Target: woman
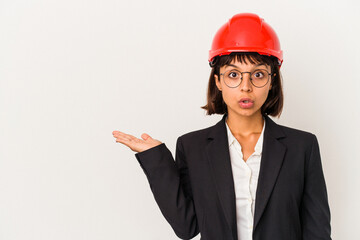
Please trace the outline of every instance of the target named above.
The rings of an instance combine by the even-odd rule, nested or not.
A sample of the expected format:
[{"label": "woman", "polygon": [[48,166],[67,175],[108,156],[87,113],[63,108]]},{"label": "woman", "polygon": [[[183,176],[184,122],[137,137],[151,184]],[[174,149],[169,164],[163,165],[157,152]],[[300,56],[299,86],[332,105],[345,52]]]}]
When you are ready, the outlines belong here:
[{"label": "woman", "polygon": [[146,175],[158,206],[178,237],[182,239],[190,239],[200,233],[203,240],[300,240],[331,239],[330,214],[326,185],[323,173],[318,142],[315,134],[276,124],[267,115],[280,116],[283,105],[283,95],[280,74],[280,68],[283,61],[278,38],[273,29],[261,18],[255,14],[243,13],[234,16],[218,30],[214,38],[209,57],[209,63],[212,68],[208,88],[208,103],[203,108],[209,114],[223,114],[223,118],[216,125],[182,135],[177,139],[175,160],[165,144],[144,133],[142,139],[117,131],[112,132],[117,141],[127,146],[137,153],[135,155]]}]

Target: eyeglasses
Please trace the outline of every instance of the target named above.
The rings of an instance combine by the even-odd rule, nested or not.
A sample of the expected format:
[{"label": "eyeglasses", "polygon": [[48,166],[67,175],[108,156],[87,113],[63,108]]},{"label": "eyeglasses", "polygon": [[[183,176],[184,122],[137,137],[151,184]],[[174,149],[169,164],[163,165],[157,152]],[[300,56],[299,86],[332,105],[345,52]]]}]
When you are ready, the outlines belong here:
[{"label": "eyeglasses", "polygon": [[241,84],[243,77],[242,73],[250,73],[250,81],[255,87],[260,88],[265,86],[269,80],[270,78],[269,76],[273,75],[273,73],[269,73],[267,70],[263,69],[255,69],[254,71],[250,72],[241,72],[237,70],[233,69],[232,69],[220,74],[220,75],[223,75],[223,78],[226,85],[231,88],[235,88],[239,86]]}]

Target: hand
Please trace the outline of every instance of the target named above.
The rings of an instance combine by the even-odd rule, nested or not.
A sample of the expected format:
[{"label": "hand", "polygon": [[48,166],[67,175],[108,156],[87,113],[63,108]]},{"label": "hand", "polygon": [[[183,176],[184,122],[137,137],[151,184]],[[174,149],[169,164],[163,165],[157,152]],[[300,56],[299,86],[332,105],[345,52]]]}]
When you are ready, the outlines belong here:
[{"label": "hand", "polygon": [[115,138],[116,138],[116,142],[119,142],[127,146],[133,151],[137,152],[141,152],[147,150],[151,148],[159,145],[163,143],[153,138],[148,135],[149,134],[144,133],[141,135],[142,139],[139,139],[131,135],[118,131],[113,131],[112,133]]}]

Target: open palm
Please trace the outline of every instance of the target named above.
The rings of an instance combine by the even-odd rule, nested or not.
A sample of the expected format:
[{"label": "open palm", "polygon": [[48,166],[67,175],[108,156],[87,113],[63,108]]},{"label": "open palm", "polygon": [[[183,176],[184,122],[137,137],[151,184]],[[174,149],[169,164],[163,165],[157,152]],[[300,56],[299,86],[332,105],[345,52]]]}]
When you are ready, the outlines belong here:
[{"label": "open palm", "polygon": [[118,131],[113,131],[112,133],[117,142],[119,142],[125,145],[131,149],[133,151],[137,152],[141,152],[149,149],[156,146],[160,145],[162,142],[152,138],[152,137],[145,133],[144,132],[141,136],[142,139],[137,138],[129,134],[126,134],[122,132]]}]

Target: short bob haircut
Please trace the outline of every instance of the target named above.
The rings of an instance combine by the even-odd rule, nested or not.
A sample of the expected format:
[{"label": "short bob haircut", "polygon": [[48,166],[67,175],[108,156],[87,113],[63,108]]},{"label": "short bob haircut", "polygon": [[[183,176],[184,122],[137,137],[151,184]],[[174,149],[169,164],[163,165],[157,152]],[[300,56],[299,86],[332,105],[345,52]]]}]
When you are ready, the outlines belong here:
[{"label": "short bob haircut", "polygon": [[268,96],[261,108],[261,115],[267,114],[279,118],[281,114],[283,106],[283,98],[282,79],[277,58],[273,56],[261,55],[256,52],[233,52],[228,55],[216,56],[212,63],[210,65],[212,69],[209,79],[207,94],[207,105],[200,107],[206,110],[206,115],[219,114],[223,114],[227,113],[227,105],[223,100],[222,93],[218,89],[215,82],[216,81],[214,75],[216,74],[220,80],[219,74],[220,68],[231,63],[235,59],[241,63],[246,63],[250,62],[252,64],[264,63],[271,67],[271,72],[276,74],[271,76],[272,86],[269,92]]}]

